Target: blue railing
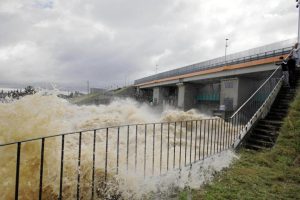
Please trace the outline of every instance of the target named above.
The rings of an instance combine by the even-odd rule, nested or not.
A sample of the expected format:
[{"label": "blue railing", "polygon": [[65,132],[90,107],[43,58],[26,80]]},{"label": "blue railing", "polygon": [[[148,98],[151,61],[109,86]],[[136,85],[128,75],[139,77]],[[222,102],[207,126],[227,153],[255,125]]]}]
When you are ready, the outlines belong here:
[{"label": "blue railing", "polygon": [[197,101],[220,101],[220,94],[218,93],[215,93],[211,94],[203,94],[199,95],[196,97]]}]

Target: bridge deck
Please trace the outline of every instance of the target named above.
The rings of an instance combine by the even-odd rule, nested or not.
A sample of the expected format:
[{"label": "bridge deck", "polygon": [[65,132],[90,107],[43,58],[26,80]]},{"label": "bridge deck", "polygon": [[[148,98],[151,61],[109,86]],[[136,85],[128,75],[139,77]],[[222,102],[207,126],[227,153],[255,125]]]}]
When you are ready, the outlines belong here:
[{"label": "bridge deck", "polygon": [[275,63],[279,61],[281,56],[285,57],[289,54],[283,54],[285,55],[276,56],[262,59],[258,60],[255,60],[243,63],[236,64],[224,66],[206,70],[194,72],[176,76],[165,78],[160,79],[146,82],[145,83],[137,84],[134,86],[141,87],[147,87],[149,84],[149,86],[152,84],[157,84],[169,81],[172,81],[181,79],[188,78],[201,75],[211,74],[219,72],[232,70],[245,68],[262,65],[266,64]]}]

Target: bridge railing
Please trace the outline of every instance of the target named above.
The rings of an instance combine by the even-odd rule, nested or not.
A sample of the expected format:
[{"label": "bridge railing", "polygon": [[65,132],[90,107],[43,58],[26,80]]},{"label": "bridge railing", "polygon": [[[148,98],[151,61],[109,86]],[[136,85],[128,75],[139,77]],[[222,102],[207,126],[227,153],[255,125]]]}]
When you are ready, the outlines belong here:
[{"label": "bridge railing", "polygon": [[239,145],[241,141],[258,119],[265,117],[268,112],[280,89],[282,85],[283,81],[283,76],[280,65],[264,82],[251,96],[231,117],[230,120],[235,126],[239,127],[238,132],[238,137],[235,141],[235,147]]},{"label": "bridge railing", "polygon": [[[186,74],[205,70],[210,69],[217,68],[222,66],[239,64],[262,59],[279,56],[287,54],[293,49],[292,44],[289,44],[292,46],[270,50],[263,52],[253,53],[256,52],[251,50],[247,51],[231,55],[230,54],[225,62],[225,57],[222,57],[207,61],[203,62],[172,70],[153,75],[143,78],[139,79],[134,82],[135,85],[145,83],[147,82],[165,78],[182,75]],[[247,55],[245,52],[249,53]]]},{"label": "bridge railing", "polygon": [[139,124],[110,127],[36,138],[4,144],[0,144],[0,162],[1,166],[0,175],[0,186],[2,199],[23,199],[29,190],[33,199],[65,199],[70,198],[79,200],[82,196],[94,198],[105,198],[107,191],[107,184],[113,184],[117,177],[122,177],[127,175],[147,178],[164,174],[171,170],[176,170],[191,166],[198,161],[225,150],[229,149],[237,136],[237,128],[231,122],[218,118],[174,122]]}]

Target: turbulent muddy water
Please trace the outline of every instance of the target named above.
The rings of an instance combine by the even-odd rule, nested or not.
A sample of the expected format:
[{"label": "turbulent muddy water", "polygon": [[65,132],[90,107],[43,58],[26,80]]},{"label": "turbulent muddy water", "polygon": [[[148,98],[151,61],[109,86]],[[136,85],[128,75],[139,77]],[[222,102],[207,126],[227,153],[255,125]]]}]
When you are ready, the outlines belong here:
[{"label": "turbulent muddy water", "polygon": [[[68,132],[127,124],[140,124],[152,122],[172,122],[163,124],[149,125],[127,126],[100,130],[96,132],[95,142],[95,198],[102,199],[110,198],[131,199],[139,199],[159,193],[169,193],[175,188],[182,188],[186,187],[197,188],[204,182],[210,179],[214,172],[228,166],[235,156],[231,151],[225,151],[201,163],[182,167],[187,163],[195,161],[208,153],[211,148],[200,138],[209,139],[205,129],[200,136],[200,128],[204,129],[204,124],[194,122],[173,124],[175,121],[198,120],[209,117],[194,110],[184,112],[172,109],[168,109],[161,113],[154,112],[152,108],[145,104],[141,104],[129,99],[118,99],[108,105],[92,106],[81,106],[73,105],[55,95],[47,95],[35,94],[10,103],[0,103],[0,144]],[[63,189],[63,199],[72,199],[76,197],[77,192],[78,172],[80,172],[80,196],[84,199],[90,199],[92,193],[91,188],[93,169],[93,145],[94,131],[82,133],[81,158],[81,166],[79,170],[78,166],[79,134],[65,136],[64,146]],[[37,199],[39,194],[41,144],[41,140],[23,143],[21,149],[19,191],[19,199]],[[61,158],[61,137],[55,137],[45,140],[43,184],[43,199],[57,199],[59,194]],[[1,199],[14,199],[16,164],[16,145],[0,147],[0,183]],[[210,144],[220,149],[224,147],[223,140],[218,140],[221,136],[213,135]],[[211,128],[217,133],[216,128],[223,122],[220,118]],[[105,160],[106,161],[108,183],[104,183]],[[180,171],[176,170],[179,166],[184,168]]]}]

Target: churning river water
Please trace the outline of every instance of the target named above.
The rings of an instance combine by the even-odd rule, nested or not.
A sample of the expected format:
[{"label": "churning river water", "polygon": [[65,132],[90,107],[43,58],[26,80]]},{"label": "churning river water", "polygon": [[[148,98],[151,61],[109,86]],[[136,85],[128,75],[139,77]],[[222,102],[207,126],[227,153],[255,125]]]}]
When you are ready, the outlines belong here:
[{"label": "churning river water", "polygon": [[[108,161],[108,175],[111,182],[103,188],[103,178],[105,146],[106,139],[104,134],[100,131],[96,138],[95,183],[95,196],[100,199],[108,198],[116,193],[120,194],[119,198],[126,199],[140,199],[145,197],[149,194],[162,193],[167,193],[176,188],[198,188],[204,183],[211,179],[214,172],[228,166],[236,156],[229,150],[223,152],[195,164],[191,168],[187,167],[179,171],[175,169],[166,172],[167,164],[167,146],[168,140],[166,127],[159,128],[156,136],[151,135],[144,137],[146,130],[142,127],[138,127],[137,134],[130,134],[127,139],[126,129],[120,129],[119,147],[119,173],[116,177],[114,173],[116,166],[116,153],[117,143],[116,130],[111,130],[109,134]],[[54,95],[45,95],[39,93],[8,103],[0,103],[0,144],[68,132],[127,124],[140,124],[154,122],[170,122],[205,119],[209,117],[194,110],[185,112],[171,108],[166,109],[161,113],[155,112],[152,107],[137,102],[131,99],[117,99],[108,105],[90,106],[78,106],[71,103]],[[64,174],[63,199],[72,199],[76,197],[77,174],[79,169],[81,176],[81,199],[90,199],[91,193],[93,132],[88,132],[82,136],[81,165],[80,169],[77,168],[78,144],[78,135],[66,136],[65,141]],[[21,151],[19,193],[20,199],[37,199],[39,190],[39,177],[41,144],[40,140],[22,144]],[[53,138],[45,140],[45,152],[43,182],[43,199],[54,199],[58,198],[59,185],[61,138]],[[16,164],[16,145],[0,147],[0,199],[14,199]],[[170,152],[170,163],[174,163],[172,159],[175,152],[177,162],[180,148],[168,147]],[[146,140],[150,144],[146,147],[147,153],[146,158],[149,162],[143,170],[145,144]],[[174,137],[174,130],[179,132],[178,128],[171,123],[169,130],[170,138]],[[190,152],[193,158],[200,152],[195,144],[195,152]],[[153,139],[161,142],[154,143],[157,150],[153,151]],[[128,161],[125,156],[127,151],[130,151]],[[148,132],[152,133],[155,128],[149,127]],[[159,176],[161,167],[164,175]],[[152,151],[157,156],[153,158]],[[152,160],[155,166],[153,172]],[[138,151],[137,157],[133,152]],[[126,145],[129,140],[129,147]],[[160,149],[163,149],[160,156]],[[136,140],[138,145],[135,145]]]}]

